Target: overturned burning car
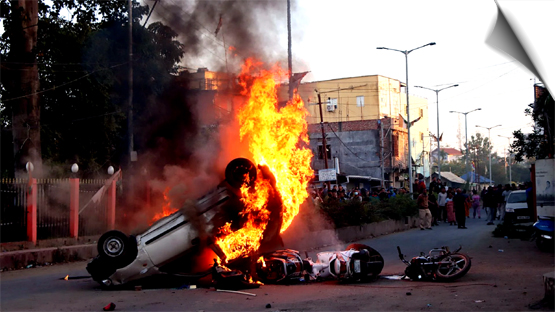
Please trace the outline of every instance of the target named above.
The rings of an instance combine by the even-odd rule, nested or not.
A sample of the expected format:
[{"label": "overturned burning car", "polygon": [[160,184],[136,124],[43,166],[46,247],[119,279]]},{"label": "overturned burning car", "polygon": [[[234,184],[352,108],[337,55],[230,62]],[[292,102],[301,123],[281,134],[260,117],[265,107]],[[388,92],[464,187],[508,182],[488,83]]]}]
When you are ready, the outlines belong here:
[{"label": "overturned burning car", "polygon": [[[215,242],[218,235],[218,229],[229,223],[233,228],[240,228],[242,222],[240,213],[243,208],[240,189],[242,186],[249,187],[253,185],[257,178],[258,172],[263,179],[272,179],[271,173],[263,167],[256,168],[252,162],[244,158],[238,158],[231,161],[227,166],[225,172],[225,178],[214,190],[197,200],[195,213],[182,209],[157,221],[147,230],[141,234],[128,236],[119,231],[113,230],[102,235],[97,244],[98,255],[87,266],[87,270],[94,280],[106,286],[119,285],[135,280],[162,273],[184,273],[191,274],[191,265],[183,262],[199,252],[201,248],[209,248],[221,259],[226,259],[225,255]],[[279,227],[272,232],[269,230],[264,233],[266,237],[271,238],[279,237]],[[210,271],[198,272],[198,276],[207,275]],[[272,206],[279,210],[279,203]],[[194,226],[201,221],[202,227]],[[272,239],[267,239],[265,244],[269,244]],[[175,265],[176,260],[181,263]]]},{"label": "overturned burning car", "polygon": [[[302,259],[299,252],[284,248],[279,233],[282,223],[281,211],[282,203],[279,196],[268,197],[267,210],[268,224],[264,228],[260,245],[254,252],[250,252],[236,259],[227,259],[222,245],[218,241],[222,228],[226,228],[239,232],[243,227],[244,189],[252,188],[257,179],[265,180],[275,188],[275,179],[267,167],[261,166],[257,169],[252,162],[244,158],[237,158],[229,163],[225,171],[225,179],[213,190],[196,201],[194,214],[184,208],[155,222],[151,227],[141,234],[128,236],[119,231],[113,230],[102,235],[97,244],[98,255],[86,266],[93,279],[105,286],[119,285],[160,274],[169,274],[194,278],[199,278],[214,273],[215,265],[205,270],[195,270],[194,258],[204,250],[210,250],[211,254],[220,259],[232,268],[240,268],[249,272],[250,276],[264,283],[276,283],[299,280],[318,280],[330,278],[351,281],[367,281],[377,278],[384,265],[383,257],[371,247],[360,244],[351,244],[343,251],[319,252],[315,262],[310,258]],[[205,262],[212,259],[201,259]]]}]

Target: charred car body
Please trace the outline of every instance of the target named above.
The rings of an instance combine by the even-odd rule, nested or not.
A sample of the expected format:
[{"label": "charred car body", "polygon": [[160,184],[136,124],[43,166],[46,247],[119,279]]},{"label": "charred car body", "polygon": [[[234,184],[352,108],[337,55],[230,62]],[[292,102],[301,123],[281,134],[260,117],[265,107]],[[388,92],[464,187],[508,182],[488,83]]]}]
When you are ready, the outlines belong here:
[{"label": "charred car body", "polygon": [[[183,209],[159,220],[147,230],[141,234],[128,236],[119,231],[110,231],[102,235],[97,244],[98,254],[87,266],[87,270],[95,281],[107,286],[123,284],[132,281],[161,273],[175,273],[175,261],[189,255],[196,253],[201,246],[207,246],[215,252],[222,260],[226,258],[214,241],[217,230],[227,222],[238,220],[242,208],[239,189],[245,182],[252,186],[257,177],[257,170],[254,164],[247,159],[237,158],[229,163],[225,171],[225,179],[215,189],[199,199],[196,204],[196,210],[192,213]],[[198,273],[206,276],[210,271]],[[198,222],[202,223],[202,227],[196,226]]]}]

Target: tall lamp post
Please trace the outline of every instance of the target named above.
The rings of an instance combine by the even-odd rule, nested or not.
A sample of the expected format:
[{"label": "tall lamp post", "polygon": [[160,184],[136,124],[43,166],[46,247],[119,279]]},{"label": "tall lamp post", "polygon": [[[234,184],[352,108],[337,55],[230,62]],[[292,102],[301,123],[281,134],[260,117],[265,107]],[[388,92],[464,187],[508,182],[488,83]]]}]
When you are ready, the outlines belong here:
[{"label": "tall lamp post", "polygon": [[510,143],[511,137],[504,136],[500,135],[497,135],[500,137],[509,139],[508,140],[508,144],[507,151],[508,157],[509,175],[509,184],[512,184],[512,178],[511,161],[511,154],[509,149],[510,147]]},{"label": "tall lamp post", "polygon": [[413,186],[412,165],[411,142],[411,136],[410,132],[411,122],[409,110],[409,92],[408,69],[408,54],[416,50],[427,46],[431,46],[437,44],[434,42],[432,42],[410,50],[402,50],[394,49],[383,47],[377,47],[377,49],[382,49],[396,51],[405,54],[406,72],[406,98],[407,106],[406,110],[407,116],[407,121],[408,143],[408,151],[409,155],[408,159],[409,179],[409,185],[410,193],[413,193]]},{"label": "tall lamp post", "polygon": [[464,114],[465,118],[465,147],[466,151],[465,168],[467,174],[466,178],[467,182],[469,182],[470,174],[469,175],[468,160],[469,157],[468,152],[467,132],[467,115],[472,112],[477,111],[482,109],[480,108],[479,108],[466,112],[450,111],[450,113],[453,113]]},{"label": "tall lamp post", "polygon": [[475,126],[477,127],[484,128],[488,130],[488,138],[490,146],[489,151],[489,175],[490,185],[492,184],[492,180],[491,163],[491,149],[492,151],[491,144],[491,140],[490,133],[491,129],[497,127],[501,126],[502,125],[498,125],[490,127],[485,127],[477,125]]},{"label": "tall lamp post", "polygon": [[436,97],[437,117],[437,135],[436,140],[437,138],[438,162],[438,178],[441,182],[441,157],[440,142],[440,138],[439,117],[439,102],[438,93],[443,90],[454,87],[458,87],[458,83],[441,89],[433,89],[421,86],[414,86],[417,88],[421,88],[436,92]]}]

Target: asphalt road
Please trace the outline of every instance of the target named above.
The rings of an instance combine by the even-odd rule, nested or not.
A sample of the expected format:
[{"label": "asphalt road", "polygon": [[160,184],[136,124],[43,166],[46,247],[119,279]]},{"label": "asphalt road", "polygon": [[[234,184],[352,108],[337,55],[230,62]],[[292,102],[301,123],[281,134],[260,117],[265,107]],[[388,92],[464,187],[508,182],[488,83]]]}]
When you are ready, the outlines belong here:
[{"label": "asphalt road", "polygon": [[[90,279],[62,280],[66,276],[86,276],[86,261],[0,273],[0,311],[101,311],[104,306],[111,302],[115,303],[116,311],[304,311],[530,311],[528,305],[541,299],[544,293],[542,275],[554,270],[554,253],[545,253],[538,250],[533,242],[492,237],[491,232],[495,226],[487,226],[483,219],[469,219],[466,231],[444,223],[427,231],[416,229],[360,241],[373,247],[383,255],[386,263],[381,276],[401,274],[406,266],[398,259],[396,246],[400,246],[404,254],[411,258],[434,247],[446,245],[453,249],[462,244],[462,251],[472,257],[472,266],[468,274],[453,283],[416,282],[404,280],[390,280],[383,278],[370,283],[340,284],[335,281],[293,285],[264,285],[257,289],[244,290],[257,295],[251,296],[219,292],[207,288],[187,289],[163,288],[154,289],[106,291]],[[324,248],[324,250],[339,250],[344,248],[347,244]],[[309,255],[314,256],[316,251],[309,251]]]}]

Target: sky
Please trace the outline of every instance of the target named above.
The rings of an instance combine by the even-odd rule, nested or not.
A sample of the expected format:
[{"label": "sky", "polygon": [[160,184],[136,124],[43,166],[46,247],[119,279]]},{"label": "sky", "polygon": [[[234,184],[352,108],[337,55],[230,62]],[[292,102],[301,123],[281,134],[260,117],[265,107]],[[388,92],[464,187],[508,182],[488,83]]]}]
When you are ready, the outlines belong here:
[{"label": "sky", "polygon": [[[437,44],[413,51],[408,55],[409,79],[409,94],[429,99],[429,129],[436,136],[438,115],[435,92],[414,87],[421,86],[437,90],[455,84],[460,86],[439,91],[439,133],[443,135],[442,146],[459,147],[465,141],[465,116],[450,111],[467,112],[478,108],[482,110],[467,114],[468,140],[478,132],[487,137],[489,130],[475,126],[490,127],[501,125],[490,130],[494,152],[504,156],[513,132],[519,129],[526,133],[531,131],[533,125],[531,117],[524,116],[524,111],[534,100],[533,84],[541,80],[513,57],[486,44],[486,40],[492,31],[497,20],[498,8],[494,0],[441,1],[431,0],[292,0],[292,48],[294,72],[310,71],[303,82],[369,75],[381,75],[406,82],[405,55],[399,52],[375,49],[380,46],[400,50],[410,50],[431,42]],[[548,12],[555,12],[555,0],[498,0],[498,4],[542,77],[553,82],[553,76],[546,69],[555,67],[554,59],[547,55],[554,45],[548,30],[555,29],[555,23]],[[269,48],[277,56],[283,67],[287,68],[287,35],[286,0],[280,0],[271,12],[254,13],[259,22],[251,27],[262,33],[264,44],[268,44],[268,36],[273,41]],[[212,70],[222,67],[223,57],[214,58],[214,55],[224,55],[224,44],[215,45],[211,32],[202,29],[197,32],[205,39],[205,53],[182,61],[189,68],[206,67]],[[201,28],[215,28],[217,17],[198,23]],[[166,0],[175,3],[182,3],[185,8],[196,0]],[[229,31],[233,24],[225,21],[221,32]],[[410,114],[415,117],[420,108],[412,105]],[[258,6],[266,0],[244,0]],[[236,44],[228,38],[225,46]]]},{"label": "sky", "polygon": [[[458,147],[457,130],[460,129],[464,144],[465,126],[464,114],[448,113],[452,111],[467,112],[476,108],[482,109],[467,115],[468,139],[477,132],[487,136],[489,130],[475,126],[490,127],[502,124],[491,130],[491,140],[495,150],[503,156],[509,140],[498,136],[512,137],[512,132],[519,129],[529,133],[532,128],[531,117],[524,116],[524,111],[533,100],[533,83],[539,79],[516,60],[486,44],[486,39],[492,30],[497,17],[497,7],[494,1],[389,1],[365,0],[328,1],[300,0],[293,20],[293,43],[294,71],[310,71],[303,81],[308,81],[377,74],[406,82],[405,57],[403,53],[386,50],[377,50],[376,46],[402,50],[410,50],[431,42],[436,42],[436,46],[429,46],[411,52],[408,57],[409,94],[428,98],[429,108],[429,129],[433,134],[437,134],[436,92],[413,87],[421,86],[433,89],[439,89],[455,84],[460,85],[439,92],[439,132],[443,134],[442,146]],[[539,34],[546,34],[548,29],[555,29],[553,22],[538,23],[537,8],[541,7],[541,12],[555,12],[555,1],[498,1],[509,22],[514,22],[527,40],[524,44],[544,52],[553,46],[553,39],[547,47]],[[411,113],[415,115],[417,108],[411,106]]]},{"label": "sky", "polygon": [[[524,115],[524,111],[534,99],[533,84],[540,81],[533,73],[512,57],[485,43],[496,22],[498,10],[495,0],[469,0],[465,1],[445,0],[292,0],[292,48],[294,72],[310,71],[303,82],[367,75],[381,75],[405,82],[405,56],[400,52],[375,49],[380,46],[400,50],[410,50],[431,42],[437,43],[411,52],[408,57],[409,94],[429,99],[429,129],[436,136],[438,115],[435,92],[414,87],[421,86],[435,90],[455,84],[460,86],[439,91],[439,133],[443,135],[442,146],[459,147],[459,136],[464,144],[465,127],[465,115],[448,112],[453,111],[467,112],[478,108],[482,110],[467,114],[468,139],[478,132],[487,137],[489,130],[475,126],[489,127],[502,125],[491,130],[491,139],[495,151],[503,155],[513,131],[520,129],[526,133],[532,130],[532,118]],[[547,86],[553,88],[554,83],[553,73],[555,58],[548,54],[554,47],[552,32],[555,22],[550,15],[555,11],[555,0],[498,0],[499,5]],[[266,5],[273,10],[256,11],[254,7],[265,7],[264,0],[239,0],[252,3],[253,11],[249,14],[260,21],[252,27],[265,38],[265,44],[273,43],[268,47],[286,69],[287,63],[287,25],[285,0]],[[231,35],[224,46],[219,38],[213,38],[212,29],[216,26],[218,18],[216,14],[207,21],[195,22],[192,30],[201,36],[205,45],[201,54],[184,60],[182,64],[191,68],[204,67],[214,70],[222,67],[225,46],[234,45]],[[187,8],[194,7],[198,0],[163,0],[182,10],[183,18],[193,16]],[[162,5],[157,7],[149,22],[157,21],[157,13],[165,13]],[[413,117],[420,109],[414,105],[410,109]],[[222,34],[233,25],[224,23]],[[152,7],[153,0],[141,0]]]}]

